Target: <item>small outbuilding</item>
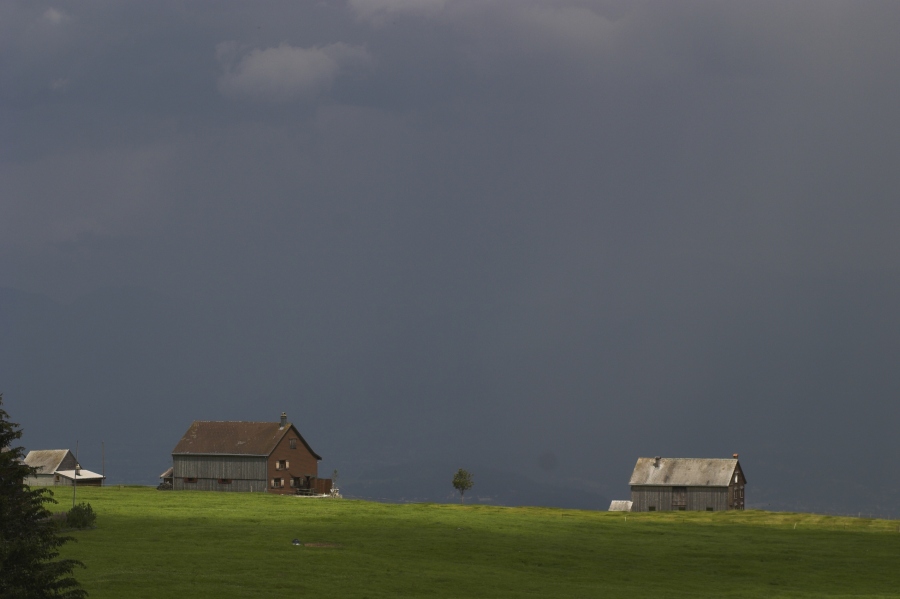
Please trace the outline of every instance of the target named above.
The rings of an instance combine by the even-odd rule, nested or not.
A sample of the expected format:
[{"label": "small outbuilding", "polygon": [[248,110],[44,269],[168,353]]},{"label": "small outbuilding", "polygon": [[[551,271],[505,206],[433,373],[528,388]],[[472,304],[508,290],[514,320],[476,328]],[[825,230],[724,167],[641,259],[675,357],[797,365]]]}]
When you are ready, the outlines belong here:
[{"label": "small outbuilding", "polygon": [[744,510],[746,480],[738,460],[738,454],[734,454],[731,459],[688,458],[638,458],[630,482],[632,498],[632,512],[658,511],[703,511]]},{"label": "small outbuilding", "polygon": [[72,486],[77,483],[78,486],[102,486],[105,476],[82,468],[70,470],[62,470],[56,471],[65,485]]},{"label": "small outbuilding", "polygon": [[612,500],[608,511],[623,512],[629,512],[632,510],[632,506],[633,502],[626,500]]},{"label": "small outbuilding", "polygon": [[76,483],[82,485],[102,486],[105,476],[80,467],[75,457],[70,450],[66,449],[58,450],[31,450],[25,457],[24,464],[35,469],[35,473],[26,478],[25,483],[31,486],[70,486]]},{"label": "small outbuilding", "polygon": [[160,475],[161,482],[157,487],[158,490],[173,490],[173,467],[170,467]]}]

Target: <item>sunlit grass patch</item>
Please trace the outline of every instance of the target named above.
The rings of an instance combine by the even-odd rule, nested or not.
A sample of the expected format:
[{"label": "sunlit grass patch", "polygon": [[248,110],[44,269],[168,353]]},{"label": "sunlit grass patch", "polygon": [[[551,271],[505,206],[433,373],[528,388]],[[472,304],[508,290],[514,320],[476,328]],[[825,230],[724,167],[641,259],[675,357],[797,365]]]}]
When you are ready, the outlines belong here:
[{"label": "sunlit grass patch", "polygon": [[66,547],[65,554],[82,559],[89,568],[77,574],[93,597],[266,597],[276,592],[335,594],[345,597],[638,597],[661,593],[677,597],[787,597],[900,596],[900,534],[895,521],[765,512],[660,512],[649,514],[449,504],[389,504],[344,500],[309,500],[273,495],[200,492],[160,492],[147,488],[79,489],[79,501],[89,501],[98,515],[97,529],[76,533],[79,542]]}]

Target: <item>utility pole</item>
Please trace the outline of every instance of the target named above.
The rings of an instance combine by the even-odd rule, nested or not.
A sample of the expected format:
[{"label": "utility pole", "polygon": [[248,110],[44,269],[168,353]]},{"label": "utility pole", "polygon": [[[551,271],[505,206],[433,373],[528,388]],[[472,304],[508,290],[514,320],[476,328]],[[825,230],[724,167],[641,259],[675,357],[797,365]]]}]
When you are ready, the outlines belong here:
[{"label": "utility pole", "polygon": [[77,478],[80,473],[80,463],[76,462],[74,473],[73,484],[73,507],[74,509],[76,504]]}]

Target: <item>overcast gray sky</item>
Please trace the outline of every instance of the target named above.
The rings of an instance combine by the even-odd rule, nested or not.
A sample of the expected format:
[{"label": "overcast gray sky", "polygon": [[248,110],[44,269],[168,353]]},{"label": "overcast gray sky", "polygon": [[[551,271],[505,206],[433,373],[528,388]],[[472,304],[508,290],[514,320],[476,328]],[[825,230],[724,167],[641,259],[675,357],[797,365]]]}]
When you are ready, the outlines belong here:
[{"label": "overcast gray sky", "polygon": [[896,2],[621,2],[549,0],[354,0],[327,2],[51,2],[10,0],[0,4],[0,288],[0,389],[30,448],[82,446],[93,468],[105,441],[112,481],[153,482],[190,420],[274,419],[285,409],[318,453],[352,479],[379,468],[427,463],[500,470],[616,498],[628,496],[627,479],[638,456],[742,457],[751,506],[898,514],[900,306],[900,119],[900,5]]}]

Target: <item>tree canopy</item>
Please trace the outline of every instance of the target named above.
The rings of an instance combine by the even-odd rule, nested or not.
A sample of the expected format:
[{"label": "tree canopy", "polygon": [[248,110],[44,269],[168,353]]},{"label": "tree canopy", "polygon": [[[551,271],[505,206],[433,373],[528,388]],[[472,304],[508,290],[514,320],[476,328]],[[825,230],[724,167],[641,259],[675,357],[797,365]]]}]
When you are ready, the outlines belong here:
[{"label": "tree canopy", "polygon": [[453,487],[460,493],[461,503],[464,502],[464,493],[474,485],[471,473],[461,468],[460,467],[452,479]]},{"label": "tree canopy", "polygon": [[46,504],[56,503],[48,489],[32,489],[24,481],[34,471],[23,463],[24,449],[12,445],[23,435],[18,425],[9,421],[8,415],[2,407],[3,398],[0,394],[0,597],[7,599],[42,599],[49,598],[80,599],[88,595],[72,575],[74,567],[83,565],[76,560],[58,559],[60,547],[72,538],[60,535],[56,526],[51,520]]}]

